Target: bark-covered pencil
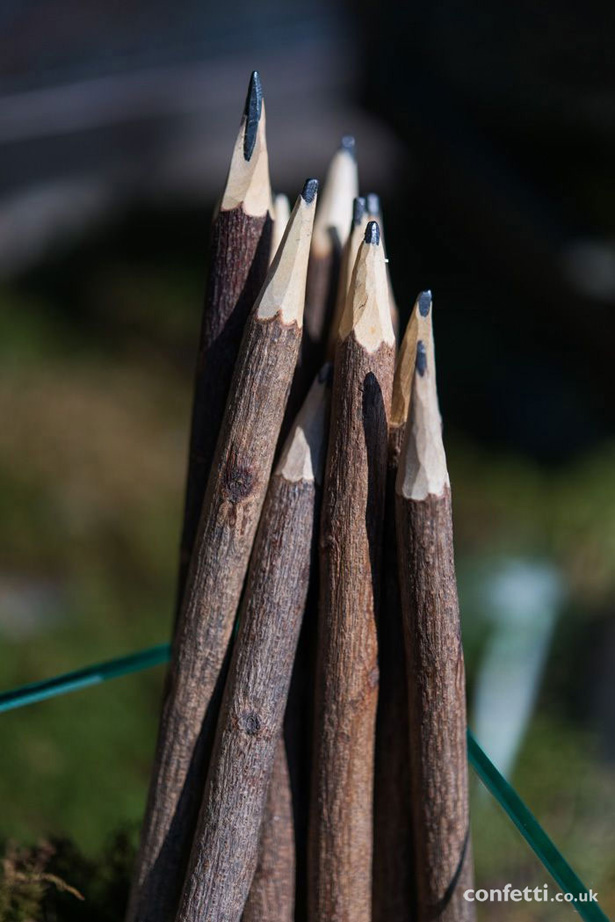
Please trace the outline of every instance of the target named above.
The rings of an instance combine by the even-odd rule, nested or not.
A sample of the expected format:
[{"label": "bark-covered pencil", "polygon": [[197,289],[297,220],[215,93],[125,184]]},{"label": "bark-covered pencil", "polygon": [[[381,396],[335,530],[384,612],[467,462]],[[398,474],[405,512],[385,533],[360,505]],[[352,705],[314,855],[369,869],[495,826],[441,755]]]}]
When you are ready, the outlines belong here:
[{"label": "bark-covered pencil", "polygon": [[454,558],[450,487],[442,436],[442,429],[437,397],[433,343],[428,329],[418,341],[409,416],[396,484],[396,509],[401,598],[405,632],[409,697],[410,765],[417,896],[417,922],[437,919],[449,922],[466,922],[475,918],[473,904],[462,899],[464,889],[472,886],[472,878],[467,771],[465,680]]},{"label": "bark-covered pencil", "polygon": [[[256,866],[259,843],[259,834],[278,742],[281,732],[293,663],[307,594],[315,525],[317,493],[322,477],[327,435],[329,370],[325,368],[311,389],[289,437],[270,484],[257,535],[239,620],[239,627],[225,689],[212,758],[178,915],[177,922],[238,922],[243,911]],[[282,907],[278,918],[289,917],[288,907]]]},{"label": "bark-covered pencil", "polygon": [[274,457],[274,451],[300,346],[307,265],[317,190],[317,180],[308,180],[295,206],[283,240],[247,322],[241,344],[205,497],[182,609],[176,629],[163,703],[156,753],[127,919],[142,922],[168,922],[174,915],[204,786],[211,729],[206,718],[227,650]]},{"label": "bark-covered pencil", "polygon": [[267,274],[272,231],[270,214],[271,194],[265,127],[265,111],[260,78],[256,70],[251,77],[239,133],[235,145],[224,191],[211,228],[208,264],[208,278],[202,317],[194,390],[177,592],[176,619],[180,610],[207,482],[245,323]]},{"label": "bark-covered pencil", "polygon": [[390,421],[384,535],[382,602],[378,620],[380,679],[376,739],[374,810],[373,922],[411,922],[414,916],[415,888],[412,838],[409,757],[408,699],[403,626],[399,588],[395,518],[395,484],[410,402],[418,337],[431,309],[431,292],[421,292],[414,306],[399,350],[394,379]]},{"label": "bark-covered pencil", "polygon": [[369,922],[371,915],[373,761],[378,680],[376,627],[387,459],[387,433],[394,368],[394,337],[389,310],[386,270],[377,223],[370,222],[357,257],[335,354],[330,433],[323,498],[320,546],[321,579],[318,664],[316,686],[315,757],[310,836],[310,919],[314,922]]}]

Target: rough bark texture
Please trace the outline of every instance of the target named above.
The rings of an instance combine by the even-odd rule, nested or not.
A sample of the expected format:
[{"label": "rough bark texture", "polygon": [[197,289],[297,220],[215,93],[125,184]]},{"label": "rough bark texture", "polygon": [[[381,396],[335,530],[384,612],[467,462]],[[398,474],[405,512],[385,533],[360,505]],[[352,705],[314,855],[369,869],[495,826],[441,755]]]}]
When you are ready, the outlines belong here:
[{"label": "rough bark texture", "polygon": [[405,426],[396,426],[390,431],[385,512],[382,601],[378,619],[378,636],[380,679],[376,731],[374,815],[373,922],[411,922],[415,917],[414,860],[412,838],[408,702],[403,623],[399,585],[395,520],[395,483]]},{"label": "rough bark texture", "polygon": [[337,348],[334,377],[329,448],[324,488],[320,547],[321,583],[315,736],[315,759],[310,832],[310,917],[313,922],[368,922],[371,916],[373,760],[378,683],[376,622],[387,455],[387,416],[390,404],[394,361],[393,348],[384,344],[370,355],[356,340],[353,331]]},{"label": "rough bark texture", "polygon": [[296,655],[285,718],[285,730],[286,748],[291,785],[295,838],[296,873],[295,880],[295,922],[307,922],[308,882],[308,836],[313,757],[314,697],[314,681],[316,669],[318,606],[318,566],[315,558],[311,570],[306,609]]},{"label": "rough bark texture", "polygon": [[283,738],[278,741],[266,805],[260,831],[257,865],[247,902],[242,917],[242,922],[292,922],[294,915],[295,873],[295,845],[290,780],[287,758]]},{"label": "rough bark texture", "polygon": [[249,216],[240,208],[219,212],[212,225],[208,277],[195,376],[184,513],[181,541],[176,610],[180,610],[209,474],[222,421],[234,369],[246,321],[263,284],[268,269],[272,224],[268,213],[260,217]]},{"label": "rough bark texture", "polygon": [[128,917],[139,922],[167,922],[174,917],[205,779],[213,708],[208,713],[226,653],[273,462],[273,456],[299,348],[300,330],[296,324],[285,325],[276,318],[263,322],[252,315],[246,327],[208,485],[183,604],[174,639],[172,657],[165,690],[157,747]]},{"label": "rough bark texture", "polygon": [[264,508],[239,620],[239,627],[221,709],[214,750],[177,919],[182,922],[237,922],[241,918],[257,863],[260,830],[278,742],[281,733],[291,674],[308,588],[316,494],[314,482],[300,481],[291,484],[279,475],[274,475]]},{"label": "rough bark texture", "polygon": [[473,904],[462,899],[463,890],[472,885],[473,870],[471,857],[467,776],[465,682],[454,559],[450,491],[447,486],[442,496],[429,495],[424,501],[411,501],[397,494],[397,520],[401,585],[409,682],[410,750],[411,754],[412,811],[417,874],[417,922],[438,919],[447,922],[467,922],[476,918]]}]

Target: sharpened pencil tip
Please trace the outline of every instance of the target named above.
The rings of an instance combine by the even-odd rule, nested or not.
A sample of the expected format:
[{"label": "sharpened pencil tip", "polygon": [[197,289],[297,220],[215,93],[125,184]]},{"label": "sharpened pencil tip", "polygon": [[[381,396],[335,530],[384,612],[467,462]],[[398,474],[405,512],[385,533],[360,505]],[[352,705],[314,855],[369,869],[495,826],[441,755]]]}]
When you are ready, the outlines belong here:
[{"label": "sharpened pencil tip", "polygon": [[378,223],[375,221],[370,221],[367,225],[364,239],[367,244],[379,245],[380,241],[380,229]]},{"label": "sharpened pencil tip", "polygon": [[356,142],[354,136],[350,135],[344,135],[341,140],[340,149],[345,151],[354,159],[356,159]]},{"label": "sharpened pencil tip", "polygon": [[380,215],[381,211],[381,207],[380,198],[378,194],[374,193],[369,193],[366,197],[367,207],[367,211],[370,216]]},{"label": "sharpened pencil tip", "polygon": [[425,345],[420,339],[417,344],[416,369],[420,376],[423,377],[427,368],[427,355]]},{"label": "sharpened pencil tip", "polygon": [[421,316],[426,317],[428,316],[432,306],[432,294],[431,290],[421,291],[418,297],[418,308]]},{"label": "sharpened pencil tip", "polygon": [[353,201],[353,214],[352,219],[353,225],[360,225],[366,210],[366,201],[364,197],[355,197]]},{"label": "sharpened pencil tip", "polygon": [[318,191],[319,184],[317,179],[312,178],[306,180],[301,195],[306,204],[311,204],[313,201]]},{"label": "sharpened pencil tip", "polygon": [[244,139],[244,157],[246,161],[250,161],[255,146],[259,122],[261,117],[263,96],[262,95],[262,87],[260,77],[257,71],[253,71],[250,80],[244,110],[244,116],[246,120]]}]

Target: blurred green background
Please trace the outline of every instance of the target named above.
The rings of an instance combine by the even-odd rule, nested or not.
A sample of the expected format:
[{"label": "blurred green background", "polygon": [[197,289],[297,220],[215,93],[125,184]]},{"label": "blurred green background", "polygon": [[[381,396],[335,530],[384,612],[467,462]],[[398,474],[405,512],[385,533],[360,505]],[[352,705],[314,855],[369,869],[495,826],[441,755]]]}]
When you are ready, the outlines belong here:
[{"label": "blurred green background", "polygon": [[[250,69],[260,65],[267,102],[273,185],[293,197],[306,173],[321,176],[341,132],[356,132],[363,191],[382,191],[393,281],[404,316],[420,287],[433,287],[442,407],[452,485],[471,720],[519,727],[506,768],[511,781],[608,913],[615,914],[615,439],[611,401],[615,267],[612,195],[612,69],[594,67],[592,80],[561,79],[583,36],[585,56],[609,43],[589,11],[581,22],[553,8],[558,30],[521,9],[514,43],[507,13],[486,17],[472,4],[400,11],[385,3],[386,18],[374,24],[366,7],[265,4],[262,23],[278,23],[278,32],[257,31],[244,3],[232,25],[224,11],[180,5],[170,20],[156,3],[145,42],[136,3],[125,17],[96,8],[80,25],[94,51],[85,64],[76,35],[63,28],[73,7],[56,1],[54,27],[27,6],[1,14],[6,36],[29,36],[28,55],[4,62],[0,91],[0,420],[0,685],[5,689],[164,641],[170,637],[193,371],[205,277],[206,240],[213,203],[222,186]],[[120,901],[143,808],[157,722],[163,667],[0,716],[0,831],[5,858],[0,920],[37,918],[37,910],[18,912],[5,894],[24,886],[20,868],[54,893],[60,885],[39,879],[46,869],[86,894],[86,904],[68,891],[44,918],[109,920]],[[540,886],[550,880],[511,824],[473,778],[473,824],[478,886]],[[546,920],[573,917],[567,906],[511,903],[480,906],[479,919]],[[53,859],[39,843],[66,836]],[[456,22],[467,45],[461,51],[450,38]],[[495,64],[488,49],[495,35],[503,53]],[[173,20],[174,41],[155,42]],[[532,54],[542,37],[543,67]],[[363,68],[366,50],[380,67]],[[486,751],[503,743],[482,737]]]}]

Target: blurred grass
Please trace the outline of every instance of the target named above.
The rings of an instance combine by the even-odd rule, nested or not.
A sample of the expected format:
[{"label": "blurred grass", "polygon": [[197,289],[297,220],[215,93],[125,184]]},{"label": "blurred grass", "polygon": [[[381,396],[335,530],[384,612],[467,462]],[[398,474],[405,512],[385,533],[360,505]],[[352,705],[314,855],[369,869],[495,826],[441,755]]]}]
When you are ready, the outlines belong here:
[{"label": "blurred grass", "polygon": [[[37,286],[0,289],[0,417],[7,422],[0,429],[0,596],[9,602],[32,586],[39,586],[43,601],[33,624],[25,628],[0,611],[0,676],[5,689],[166,640],[170,634],[183,489],[191,384],[202,290],[199,266],[130,263],[116,258],[81,275],[64,311],[61,302],[67,279],[48,301]],[[615,576],[615,445],[607,445],[556,470],[468,443],[449,426],[447,443],[454,497],[456,547],[460,566],[464,630],[470,685],[486,636],[485,626],[474,607],[472,586],[478,566],[508,555],[547,559],[559,566],[569,583],[569,603],[559,627],[537,713],[524,746],[513,783],[589,886],[598,890],[607,912],[615,912],[614,774],[574,701],[588,695],[583,672],[591,672],[591,658],[581,662],[589,626],[610,618]],[[129,827],[133,840],[143,809],[158,714],[163,669],[159,668],[69,696],[0,716],[0,770],[1,834],[28,844],[43,836],[69,836],[88,858],[98,855],[114,830]],[[475,853],[480,885],[545,883],[548,878],[510,823],[486,797],[474,796]],[[548,920],[572,916],[571,909],[509,904],[479,909],[479,918]]]}]

